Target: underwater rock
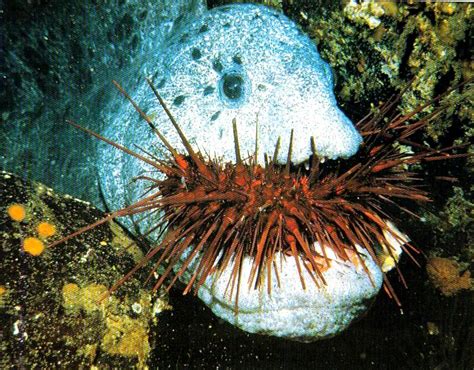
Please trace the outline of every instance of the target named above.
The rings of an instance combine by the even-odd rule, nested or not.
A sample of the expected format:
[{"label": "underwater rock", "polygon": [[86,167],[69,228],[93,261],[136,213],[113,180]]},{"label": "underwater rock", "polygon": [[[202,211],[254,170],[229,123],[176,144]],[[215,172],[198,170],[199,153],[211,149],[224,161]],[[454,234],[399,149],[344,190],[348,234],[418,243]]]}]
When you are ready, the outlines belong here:
[{"label": "underwater rock", "polygon": [[[362,114],[370,108],[371,104],[387,99],[391,94],[404,88],[413,77],[417,77],[402,97],[400,104],[401,111],[405,113],[411,112],[422,101],[427,101],[435,97],[443,89],[443,85],[454,85],[467,80],[472,76],[472,51],[468,41],[472,32],[472,3],[463,2],[427,2],[351,1],[307,5],[305,1],[296,2],[291,12],[295,19],[304,23],[307,31],[316,42],[322,57],[330,63],[337,77],[337,95],[339,102],[347,111],[351,110]],[[425,135],[437,143],[454,125],[459,132],[455,134],[459,141],[468,142],[472,135],[472,100],[462,104],[461,108],[446,111],[428,125]],[[462,94],[454,92],[444,99],[454,106]]]},{"label": "underwater rock", "polygon": [[0,368],[31,367],[50,368],[60,365],[69,368],[88,367],[105,362],[112,367],[144,366],[154,342],[152,332],[156,325],[155,306],[166,307],[166,297],[159,298],[143,287],[143,278],[138,275],[128,281],[118,294],[105,298],[108,289],[142,257],[141,251],[115,222],[103,225],[75,239],[60,245],[48,247],[54,240],[98,219],[104,214],[89,204],[67,195],[58,195],[51,189],[39,183],[26,181],[15,175],[0,171],[0,236],[2,247],[0,251],[0,324],[2,331],[0,338]]}]

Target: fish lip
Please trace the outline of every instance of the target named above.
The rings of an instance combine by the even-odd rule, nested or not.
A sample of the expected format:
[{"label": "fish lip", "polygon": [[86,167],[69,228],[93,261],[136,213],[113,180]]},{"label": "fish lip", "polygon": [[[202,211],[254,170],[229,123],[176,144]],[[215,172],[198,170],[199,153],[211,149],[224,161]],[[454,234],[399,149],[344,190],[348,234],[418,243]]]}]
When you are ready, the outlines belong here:
[{"label": "fish lip", "polygon": [[316,139],[317,156],[333,160],[346,160],[356,155],[363,141],[363,137],[362,136],[353,123],[344,113],[339,107],[337,107],[335,113],[339,117],[335,117],[340,124],[339,125],[341,132],[337,137],[336,143],[333,143],[331,139],[327,137],[323,142],[326,144],[322,147],[318,148],[318,143]]}]

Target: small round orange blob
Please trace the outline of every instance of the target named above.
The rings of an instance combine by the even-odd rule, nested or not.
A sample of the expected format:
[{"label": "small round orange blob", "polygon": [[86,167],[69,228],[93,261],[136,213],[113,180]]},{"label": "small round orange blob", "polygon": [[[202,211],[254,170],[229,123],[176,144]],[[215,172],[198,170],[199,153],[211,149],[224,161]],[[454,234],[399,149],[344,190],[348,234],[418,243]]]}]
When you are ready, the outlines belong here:
[{"label": "small round orange blob", "polygon": [[24,220],[24,219],[26,215],[26,210],[24,206],[19,204],[13,204],[8,207],[7,212],[9,216],[12,220],[20,222],[20,221]]},{"label": "small round orange blob", "polygon": [[42,222],[38,224],[37,229],[39,236],[44,237],[49,237],[55,234],[56,232],[56,228],[54,225],[47,222]]},{"label": "small round orange blob", "polygon": [[24,251],[34,256],[39,256],[44,250],[44,245],[42,241],[34,237],[27,237],[23,242],[23,247]]}]

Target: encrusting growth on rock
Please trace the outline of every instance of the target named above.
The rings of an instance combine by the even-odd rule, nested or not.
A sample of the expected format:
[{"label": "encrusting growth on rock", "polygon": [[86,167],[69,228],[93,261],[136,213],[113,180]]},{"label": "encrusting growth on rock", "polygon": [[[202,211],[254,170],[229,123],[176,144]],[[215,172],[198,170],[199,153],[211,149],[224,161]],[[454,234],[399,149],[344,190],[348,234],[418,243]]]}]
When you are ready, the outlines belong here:
[{"label": "encrusting growth on rock", "polygon": [[28,237],[24,239],[23,244],[23,250],[28,253],[34,256],[38,256],[42,254],[45,248],[44,243],[40,240],[38,238],[32,237]]},{"label": "encrusting growth on rock", "polygon": [[470,271],[461,272],[458,264],[454,261],[448,258],[433,257],[429,259],[426,266],[426,270],[429,278],[432,283],[441,293],[443,295],[448,297],[456,294],[462,290],[471,289],[472,287],[471,275]]},{"label": "encrusting growth on rock", "polygon": [[24,206],[19,204],[13,204],[8,207],[7,212],[10,218],[15,221],[20,222],[24,220],[26,216],[26,211]]}]

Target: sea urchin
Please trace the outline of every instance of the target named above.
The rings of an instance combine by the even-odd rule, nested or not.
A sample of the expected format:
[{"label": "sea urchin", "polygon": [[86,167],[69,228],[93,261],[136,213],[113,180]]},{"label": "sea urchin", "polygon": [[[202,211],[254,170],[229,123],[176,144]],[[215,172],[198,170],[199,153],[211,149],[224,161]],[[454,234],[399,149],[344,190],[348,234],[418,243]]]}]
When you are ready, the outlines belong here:
[{"label": "sea urchin", "polygon": [[[418,120],[410,119],[438,98],[420,107],[408,115],[393,114],[400,93],[356,124],[365,140],[357,155],[345,161],[321,161],[314,148],[318,138],[308,138],[313,154],[306,165],[294,165],[291,160],[291,139],[286,164],[277,163],[280,138],[276,139],[275,152],[266,156],[264,165],[257,163],[258,137],[253,155],[243,160],[239,147],[238,124],[234,119],[235,163],[224,163],[194,150],[152,83],[147,81],[180,137],[187,153],[178,153],[127,93],[115,82],[116,87],[127,98],[169,151],[168,159],[160,159],[144,150],[141,155],[72,122],[73,126],[149,164],[154,171],[137,179],[148,183],[147,192],[141,200],[106,217],[54,243],[58,244],[111,219],[145,212],[156,219],[154,228],[144,235],[158,231],[160,238],[139,264],[112,287],[112,292],[136,271],[151,260],[156,259],[150,278],[160,265],[165,267],[154,284],[154,291],[165,286],[169,289],[180,278],[186,282],[185,294],[192,289],[198,291],[212,275],[215,280],[225,275],[226,294],[234,315],[239,315],[239,297],[243,290],[256,290],[271,297],[272,287],[286,284],[281,277],[283,260],[293,259],[301,288],[305,291],[311,283],[319,290],[326,285],[325,272],[340,260],[364,270],[373,285],[372,273],[367,267],[367,256],[378,263],[382,271],[388,270],[379,259],[382,254],[396,265],[402,248],[409,256],[419,251],[408,242],[408,238],[392,225],[390,211],[395,207],[412,215],[398,200],[425,202],[429,200],[416,175],[405,167],[419,162],[459,157],[465,154],[449,154],[456,147],[434,150],[410,141],[410,137],[438,114],[442,107]],[[402,153],[395,143],[410,145],[416,153]],[[385,290],[398,301],[389,282],[384,276]],[[251,266],[243,274],[244,261]]]}]

